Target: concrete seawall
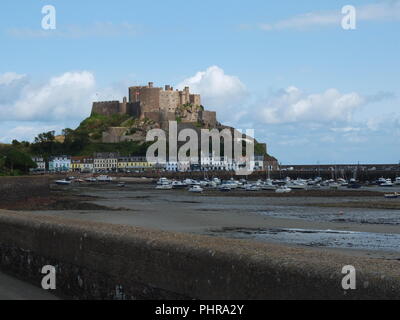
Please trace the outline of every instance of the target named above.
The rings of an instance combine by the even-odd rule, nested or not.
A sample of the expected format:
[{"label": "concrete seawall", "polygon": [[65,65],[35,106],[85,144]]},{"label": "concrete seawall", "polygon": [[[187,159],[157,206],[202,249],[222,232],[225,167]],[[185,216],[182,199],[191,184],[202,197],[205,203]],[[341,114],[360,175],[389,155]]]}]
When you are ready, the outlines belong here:
[{"label": "concrete seawall", "polygon": [[[65,298],[86,299],[303,299],[370,299],[377,298],[400,299],[400,262],[357,258],[331,253],[235,240],[155,231],[123,226],[84,222],[47,217],[42,217],[0,210],[0,267],[3,271],[36,284],[41,282],[40,270],[45,265],[54,265],[57,269],[57,293]],[[344,265],[353,265],[357,271],[357,290],[345,293],[341,286],[342,276],[341,271]]]}]

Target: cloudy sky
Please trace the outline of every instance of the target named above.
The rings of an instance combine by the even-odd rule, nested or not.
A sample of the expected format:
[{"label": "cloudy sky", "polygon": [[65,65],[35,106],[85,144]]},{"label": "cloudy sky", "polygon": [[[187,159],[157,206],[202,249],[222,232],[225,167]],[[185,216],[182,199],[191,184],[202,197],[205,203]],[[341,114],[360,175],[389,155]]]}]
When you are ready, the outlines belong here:
[{"label": "cloudy sky", "polygon": [[[89,115],[92,100],[120,99],[127,94],[127,87],[154,81],[156,85],[190,86],[192,90],[202,94],[204,106],[217,111],[220,122],[244,129],[254,129],[259,140],[267,142],[269,151],[285,164],[306,163],[342,163],[346,162],[395,163],[400,162],[400,0],[343,1],[293,0],[272,1],[258,0],[183,1],[179,0],[149,2],[128,0],[106,1],[48,0],[44,1],[2,0],[0,6],[0,142],[9,142],[14,139],[32,140],[39,132],[77,126],[82,119]],[[357,15],[356,30],[344,30],[341,25],[342,6],[354,5]],[[56,30],[42,30],[42,7],[49,4],[56,8]]]}]

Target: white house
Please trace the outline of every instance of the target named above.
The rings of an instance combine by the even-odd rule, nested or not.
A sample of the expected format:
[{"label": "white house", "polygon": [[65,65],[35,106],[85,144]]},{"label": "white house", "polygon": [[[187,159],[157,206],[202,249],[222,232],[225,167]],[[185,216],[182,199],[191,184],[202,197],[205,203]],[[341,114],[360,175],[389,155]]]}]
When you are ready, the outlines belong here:
[{"label": "white house", "polygon": [[67,172],[71,170],[71,158],[68,156],[56,156],[49,159],[49,171],[56,172]]},{"label": "white house", "polygon": [[46,163],[42,157],[34,157],[33,156],[32,161],[36,163],[37,167],[35,170],[38,171],[45,171],[46,169]]}]

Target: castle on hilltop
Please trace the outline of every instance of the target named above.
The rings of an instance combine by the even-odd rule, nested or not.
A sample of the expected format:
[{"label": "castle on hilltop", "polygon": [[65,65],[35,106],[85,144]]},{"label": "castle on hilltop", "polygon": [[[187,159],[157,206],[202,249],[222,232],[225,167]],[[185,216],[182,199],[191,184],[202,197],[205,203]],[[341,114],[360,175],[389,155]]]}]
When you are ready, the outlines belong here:
[{"label": "castle on hilltop", "polygon": [[92,109],[92,114],[98,114],[108,116],[115,114],[127,114],[137,119],[148,119],[160,124],[161,127],[167,127],[169,121],[178,121],[184,123],[198,123],[205,127],[213,128],[217,125],[216,112],[206,111],[201,104],[201,96],[198,94],[191,94],[188,86],[181,91],[175,89],[168,84],[164,88],[158,87],[154,87],[153,82],[149,82],[147,86],[134,86],[129,88],[129,101],[125,96],[122,102],[118,101],[94,102]]}]

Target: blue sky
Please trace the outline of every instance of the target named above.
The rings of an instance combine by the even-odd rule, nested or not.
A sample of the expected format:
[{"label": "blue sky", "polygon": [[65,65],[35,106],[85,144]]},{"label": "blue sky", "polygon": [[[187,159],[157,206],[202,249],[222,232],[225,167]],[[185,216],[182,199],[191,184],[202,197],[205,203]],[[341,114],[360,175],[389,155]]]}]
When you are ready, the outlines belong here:
[{"label": "blue sky", "polygon": [[[37,134],[45,130],[59,130],[65,127],[75,127],[90,111],[92,100],[123,99],[129,85],[142,84],[152,81],[157,85],[171,84],[178,87],[190,84],[192,90],[202,94],[204,104],[209,109],[218,111],[219,121],[244,129],[254,128],[258,139],[268,143],[269,152],[285,164],[298,163],[388,162],[397,163],[400,159],[400,61],[400,1],[297,1],[293,0],[273,1],[180,1],[97,1],[53,0],[41,1],[3,0],[0,5],[0,142],[8,142],[14,138],[31,140]],[[357,30],[344,30],[341,26],[341,8],[346,5],[355,5],[357,16]],[[41,29],[42,8],[45,4],[56,7],[57,30]]]}]

